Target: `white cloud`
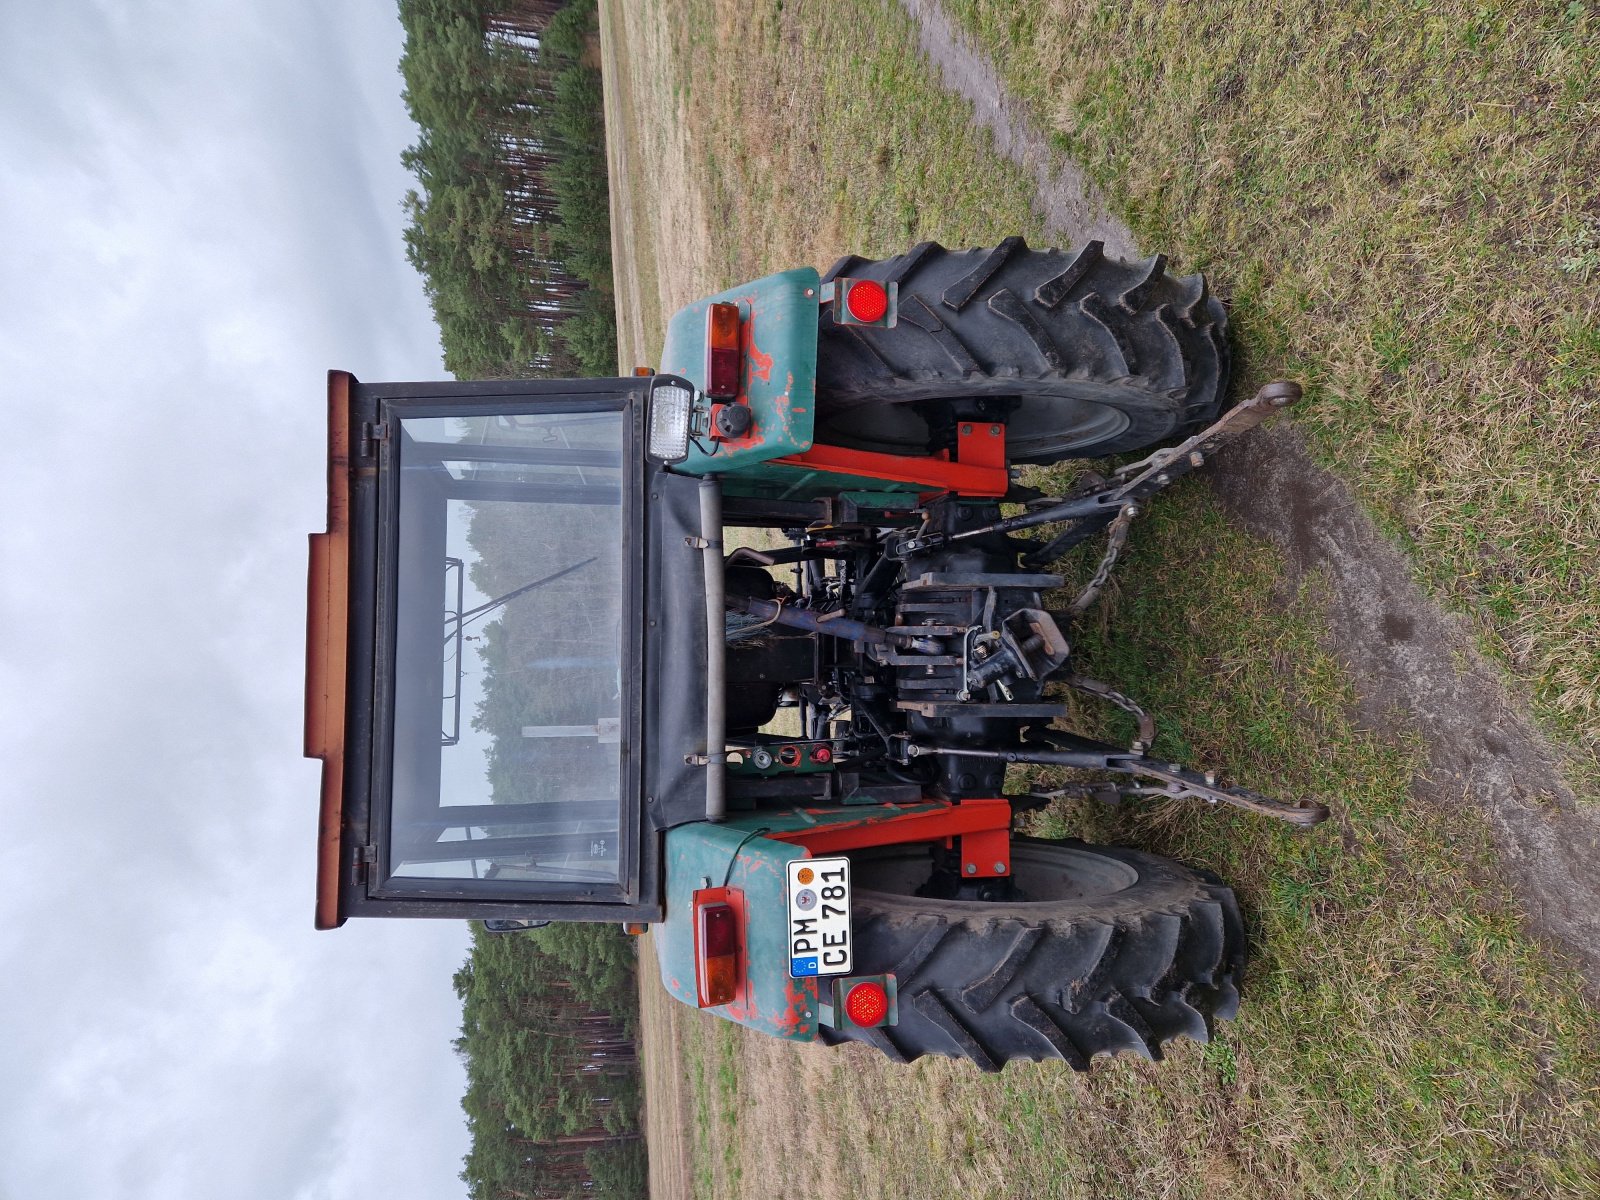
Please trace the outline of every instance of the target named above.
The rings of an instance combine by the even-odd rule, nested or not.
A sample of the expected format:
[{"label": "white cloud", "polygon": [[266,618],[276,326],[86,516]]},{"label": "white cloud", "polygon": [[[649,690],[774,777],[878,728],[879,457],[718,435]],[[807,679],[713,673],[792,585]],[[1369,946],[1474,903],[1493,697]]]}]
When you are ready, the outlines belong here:
[{"label": "white cloud", "polygon": [[460,1192],[462,1073],[450,1047],[460,1015],[449,982],[466,949],[460,925],[371,923],[323,935],[310,930],[317,768],[299,758],[305,534],[322,522],[323,371],[336,365],[391,379],[439,375],[437,336],[402,250],[398,153],[412,135],[398,103],[399,30],[389,7],[186,3],[12,7],[0,18],[1,200],[16,236],[0,245],[0,409],[0,618],[9,632],[0,666],[0,751],[7,763],[0,935],[10,986],[0,991],[0,1195],[133,1197],[436,1196]]}]

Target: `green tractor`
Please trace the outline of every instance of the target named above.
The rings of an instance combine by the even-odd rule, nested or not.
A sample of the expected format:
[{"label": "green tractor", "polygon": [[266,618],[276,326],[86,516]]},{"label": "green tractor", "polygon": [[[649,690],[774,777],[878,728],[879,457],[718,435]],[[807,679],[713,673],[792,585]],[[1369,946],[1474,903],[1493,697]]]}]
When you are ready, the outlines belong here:
[{"label": "green tractor", "polygon": [[[1214,877],[1139,851],[1014,836],[1014,817],[1045,798],[1005,792],[1009,765],[1065,766],[1119,780],[1080,787],[1194,798],[1309,825],[1327,810],[1219,785],[1214,774],[1148,756],[1154,726],[1133,700],[1074,671],[1070,640],[1149,498],[1300,393],[1284,382],[1225,412],[1229,362],[1223,309],[1200,276],[1169,277],[1164,257],[1132,264],[1103,256],[1101,244],[1041,253],[1010,237],[994,248],[955,252],[927,242],[896,258],[786,271],[689,305],[671,320],[661,369],[619,379],[379,384],[329,376],[329,530],[311,537],[306,754],[323,760],[316,923],[328,929],[355,915],[477,918],[494,930],[597,919],[653,929],[664,987],[679,1000],[790,1041],[864,1041],[897,1060],[958,1055],[992,1071],[1011,1059],[1062,1059],[1081,1069],[1100,1053],[1154,1054],[1177,1035],[1201,1039],[1236,1010],[1246,939],[1233,893]],[[1122,454],[1176,442],[1054,498],[1018,485],[1017,465]],[[1134,744],[1108,745],[1065,729],[1067,688],[1133,713]],[[1069,548],[1104,533],[1102,569],[1073,597],[1049,568]]]}]

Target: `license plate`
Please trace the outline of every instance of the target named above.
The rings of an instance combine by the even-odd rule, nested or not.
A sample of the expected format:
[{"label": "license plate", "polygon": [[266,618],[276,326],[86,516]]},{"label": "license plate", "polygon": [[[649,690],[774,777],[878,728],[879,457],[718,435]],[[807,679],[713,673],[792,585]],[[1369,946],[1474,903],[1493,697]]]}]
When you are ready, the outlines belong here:
[{"label": "license plate", "polygon": [[793,860],[787,864],[787,896],[789,927],[790,976],[796,978],[847,974],[852,968],[849,859],[840,857]]}]

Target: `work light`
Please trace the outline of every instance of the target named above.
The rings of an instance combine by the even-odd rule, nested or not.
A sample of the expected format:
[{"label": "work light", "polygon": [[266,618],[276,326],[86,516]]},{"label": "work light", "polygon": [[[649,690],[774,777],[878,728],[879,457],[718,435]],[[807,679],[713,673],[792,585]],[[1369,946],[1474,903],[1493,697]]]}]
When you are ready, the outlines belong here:
[{"label": "work light", "polygon": [[693,385],[683,378],[669,375],[657,375],[653,382],[649,399],[647,453],[651,459],[663,463],[675,463],[687,458],[696,391]]}]

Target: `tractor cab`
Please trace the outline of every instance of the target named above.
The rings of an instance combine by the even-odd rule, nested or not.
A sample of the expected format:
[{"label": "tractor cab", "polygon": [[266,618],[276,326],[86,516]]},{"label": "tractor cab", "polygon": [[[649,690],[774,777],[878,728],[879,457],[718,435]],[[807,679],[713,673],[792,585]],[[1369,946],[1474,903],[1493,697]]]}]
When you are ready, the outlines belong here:
[{"label": "tractor cab", "polygon": [[[673,586],[681,603],[703,607],[699,570],[649,573],[647,545],[654,537],[698,535],[697,481],[670,478],[644,454],[644,419],[653,379],[522,383],[367,385],[339,371],[330,375],[330,529],[312,537],[307,749],[324,763],[317,922],[332,927],[351,915],[410,915],[504,919],[650,919],[659,913],[654,852],[643,821],[646,768],[641,708],[661,682],[645,651],[646,612],[653,590]],[[675,704],[703,710],[704,672],[673,681]]]}]

